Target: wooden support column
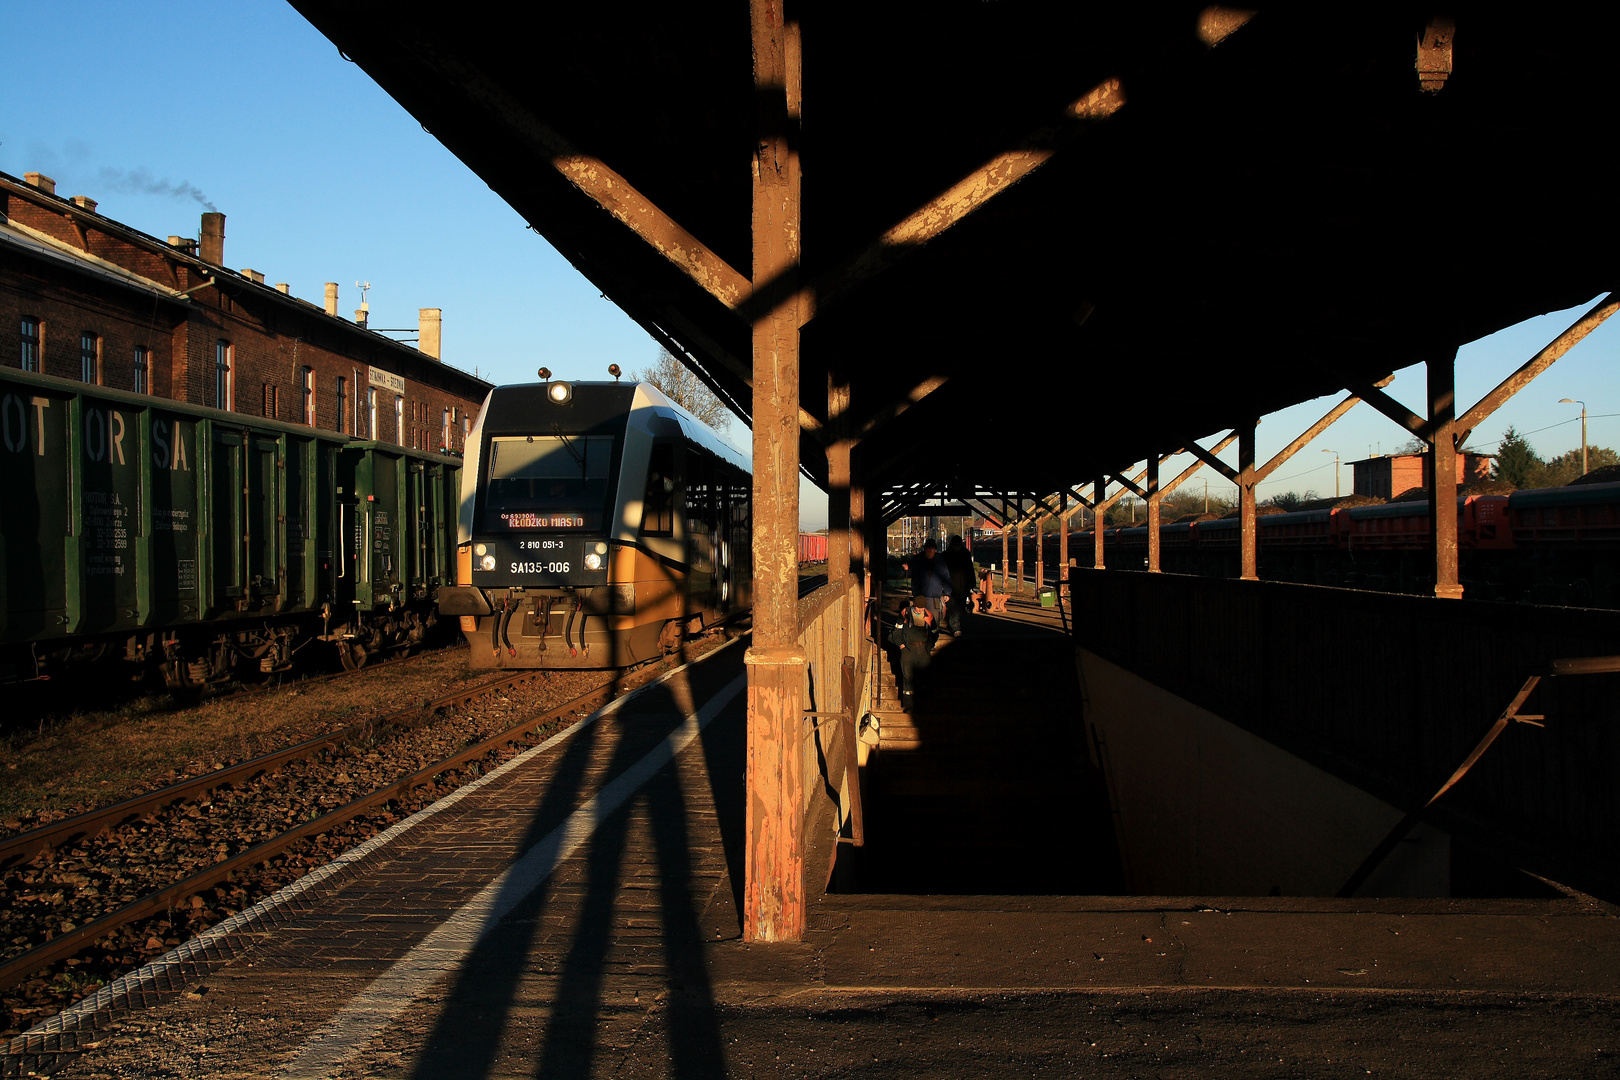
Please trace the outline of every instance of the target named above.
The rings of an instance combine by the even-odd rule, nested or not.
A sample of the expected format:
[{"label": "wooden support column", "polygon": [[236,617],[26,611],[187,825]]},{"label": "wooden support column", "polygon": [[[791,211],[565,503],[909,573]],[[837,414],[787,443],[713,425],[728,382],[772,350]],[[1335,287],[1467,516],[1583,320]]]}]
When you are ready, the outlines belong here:
[{"label": "wooden support column", "polygon": [[1255,421],[1251,421],[1239,427],[1239,456],[1237,481],[1240,501],[1240,577],[1244,580],[1258,580],[1257,565],[1256,464]]},{"label": "wooden support column", "polygon": [[1008,592],[1008,544],[1009,538],[1007,530],[1013,528],[1013,518],[1008,517],[1008,500],[1004,499],[1001,502],[1001,591]]},{"label": "wooden support column", "polygon": [[1434,595],[1441,598],[1461,598],[1463,591],[1459,581],[1455,422],[1454,351],[1427,361],[1428,412],[1432,440],[1430,453],[1431,475],[1429,487],[1430,525],[1435,567]]},{"label": "wooden support column", "polygon": [[1015,583],[1015,590],[1021,594],[1023,589],[1024,576],[1025,572],[1024,553],[1023,517],[1020,506],[1020,515],[1018,519],[1016,536],[1017,564]]},{"label": "wooden support column", "polygon": [[1148,548],[1147,570],[1151,573],[1160,573],[1160,561],[1161,555],[1160,540],[1161,498],[1159,469],[1160,463],[1157,453],[1149,454],[1147,465],[1146,490],[1147,512]]},{"label": "wooden support column", "polygon": [[1060,563],[1059,574],[1059,585],[1060,595],[1066,603],[1070,595],[1069,586],[1070,581],[1068,547],[1068,494],[1066,490],[1060,495],[1060,512],[1058,516],[1059,536],[1058,542]]},{"label": "wooden support column", "polygon": [[851,454],[852,444],[849,438],[849,421],[850,387],[833,373],[828,372],[828,416],[826,453],[828,473],[828,575],[830,583],[847,583],[851,567],[851,503],[852,493]]},{"label": "wooden support column", "polygon": [[797,941],[802,937],[805,918],[803,819],[805,810],[802,691],[805,657],[798,645],[797,562],[799,439],[799,286],[800,191],[796,139],[799,75],[795,28],[784,25],[782,0],[750,0],[758,126],[753,181],[753,282],[784,282],[775,305],[755,315],[752,327],[754,641],[745,656],[748,678],[744,939],[753,942]]},{"label": "wooden support column", "polygon": [[1099,570],[1106,568],[1103,532],[1106,508],[1109,504],[1105,501],[1107,483],[1105,477],[1100,476],[1094,481],[1093,496],[1093,531],[1094,537],[1093,568]]},{"label": "wooden support column", "polygon": [[1044,522],[1051,515],[1037,515],[1034,521],[1035,571],[1035,585],[1037,592],[1044,586],[1044,553],[1043,526]]}]

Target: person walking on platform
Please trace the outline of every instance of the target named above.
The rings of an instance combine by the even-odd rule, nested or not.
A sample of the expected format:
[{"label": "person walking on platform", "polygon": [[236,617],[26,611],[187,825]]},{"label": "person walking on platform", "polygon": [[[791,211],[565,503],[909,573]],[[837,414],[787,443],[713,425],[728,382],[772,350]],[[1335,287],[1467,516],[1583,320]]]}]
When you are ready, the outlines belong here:
[{"label": "person walking on platform", "polygon": [[936,635],[943,621],[945,603],[951,598],[951,582],[949,572],[943,560],[939,558],[936,541],[930,537],[925,542],[920,553],[901,566],[910,572],[914,602],[919,602],[933,616],[933,630]]},{"label": "person walking on platform", "polygon": [[899,684],[902,710],[912,712],[920,674],[931,662],[931,644],[934,636],[935,624],[931,612],[914,597],[900,612],[898,623],[888,637],[889,642],[898,648],[900,665]]},{"label": "person walking on platform", "polygon": [[949,596],[945,614],[945,627],[954,636],[961,634],[967,610],[967,602],[974,585],[974,570],[972,557],[960,536],[952,536],[942,557],[947,569],[949,581]]}]

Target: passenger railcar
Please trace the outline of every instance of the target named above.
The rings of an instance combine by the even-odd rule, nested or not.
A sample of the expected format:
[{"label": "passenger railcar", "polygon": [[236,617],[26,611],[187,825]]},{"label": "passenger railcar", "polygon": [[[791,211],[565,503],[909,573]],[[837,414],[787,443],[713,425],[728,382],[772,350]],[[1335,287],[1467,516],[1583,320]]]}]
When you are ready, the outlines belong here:
[{"label": "passenger railcar", "polygon": [[751,468],[747,458],[649,383],[548,382],[498,387],[490,393],[469,438],[459,520],[461,584],[440,594],[441,612],[460,617],[475,667],[596,668],[625,666],[670,652],[685,635],[731,617],[751,605]]},{"label": "passenger railcar", "polygon": [[452,528],[461,464],[458,458],[354,439],[328,431],[9,370],[0,382],[0,682],[63,675],[86,661],[120,665],[135,679],[156,668],[173,688],[289,669],[297,652],[312,641],[330,641],[351,668],[379,651],[423,641],[434,621],[433,595],[455,575]]}]

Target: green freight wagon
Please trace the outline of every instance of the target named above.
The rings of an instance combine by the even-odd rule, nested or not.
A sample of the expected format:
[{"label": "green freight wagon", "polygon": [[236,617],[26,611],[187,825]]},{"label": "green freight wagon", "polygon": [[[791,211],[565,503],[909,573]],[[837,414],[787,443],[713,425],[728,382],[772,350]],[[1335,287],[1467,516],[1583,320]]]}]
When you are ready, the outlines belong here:
[{"label": "green freight wagon", "polygon": [[382,651],[421,642],[433,625],[436,589],[454,582],[454,503],[461,459],[348,438],[341,434],[10,370],[0,378],[0,681],[47,677],[93,662],[156,670],[174,687],[289,669],[298,651],[314,641],[331,642],[350,666]]}]

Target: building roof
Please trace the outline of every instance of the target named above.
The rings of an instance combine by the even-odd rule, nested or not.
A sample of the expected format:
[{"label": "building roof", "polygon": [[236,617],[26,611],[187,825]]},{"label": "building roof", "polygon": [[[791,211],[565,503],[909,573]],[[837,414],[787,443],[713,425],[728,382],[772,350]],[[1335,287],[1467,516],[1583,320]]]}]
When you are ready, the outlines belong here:
[{"label": "building roof", "polygon": [[[190,267],[200,280],[239,294],[247,292],[264,301],[295,311],[302,319],[319,318],[344,335],[352,336],[373,351],[380,345],[393,366],[433,365],[420,370],[440,374],[462,384],[465,397],[481,399],[493,385],[470,373],[341,317],[328,315],[323,308],[258,281],[241,272],[213,262],[10,175],[0,171],[0,189],[20,197],[134,247],[155,253],[175,265]],[[0,214],[0,243],[11,251],[183,305],[193,305],[202,286],[179,290]]]}]

